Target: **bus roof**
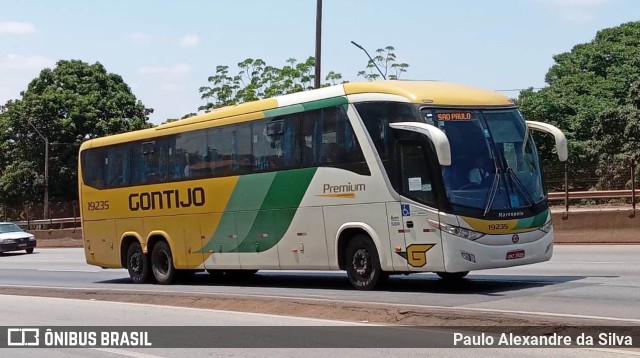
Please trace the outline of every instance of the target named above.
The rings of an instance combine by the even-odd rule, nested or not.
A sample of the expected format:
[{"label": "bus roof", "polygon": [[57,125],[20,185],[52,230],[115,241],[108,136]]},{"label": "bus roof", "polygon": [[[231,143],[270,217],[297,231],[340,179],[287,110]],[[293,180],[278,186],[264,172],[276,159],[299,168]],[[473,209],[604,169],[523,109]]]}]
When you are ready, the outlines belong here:
[{"label": "bus roof", "polygon": [[464,106],[483,107],[509,107],[514,106],[513,102],[506,96],[497,92],[465,85],[436,81],[421,81],[388,80],[384,81],[347,83],[319,89],[296,93],[220,108],[207,113],[165,124],[152,128],[94,139],[83,143],[81,150],[91,147],[98,147],[123,142],[141,140],[151,137],[173,134],[186,130],[205,128],[211,125],[210,121],[215,120],[217,125],[221,125],[247,121],[293,112],[279,109],[298,105],[301,109],[307,109],[303,104],[311,102],[326,101],[336,102],[336,98],[343,98],[343,103],[347,103],[346,96],[365,94],[382,94],[402,97],[405,101],[433,106],[443,106],[460,107]]}]

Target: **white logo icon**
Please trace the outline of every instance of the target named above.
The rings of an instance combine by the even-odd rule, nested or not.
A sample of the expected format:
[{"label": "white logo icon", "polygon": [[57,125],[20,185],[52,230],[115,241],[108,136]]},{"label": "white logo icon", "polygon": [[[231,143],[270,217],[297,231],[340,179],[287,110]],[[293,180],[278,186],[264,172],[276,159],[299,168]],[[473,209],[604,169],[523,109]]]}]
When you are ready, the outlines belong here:
[{"label": "white logo icon", "polygon": [[10,346],[39,346],[39,328],[8,328],[7,345]]}]

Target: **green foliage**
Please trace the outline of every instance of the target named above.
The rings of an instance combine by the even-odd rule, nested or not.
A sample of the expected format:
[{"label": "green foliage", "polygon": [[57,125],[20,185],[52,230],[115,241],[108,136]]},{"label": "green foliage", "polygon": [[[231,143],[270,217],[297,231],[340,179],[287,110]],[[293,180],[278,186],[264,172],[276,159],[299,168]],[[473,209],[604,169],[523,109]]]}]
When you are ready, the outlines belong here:
[{"label": "green foliage", "polygon": [[395,48],[392,46],[387,46],[384,48],[380,48],[376,50],[377,55],[373,59],[368,61],[366,69],[357,73],[357,75],[363,77],[369,81],[379,80],[381,76],[378,67],[386,79],[395,80],[399,79],[401,74],[407,71],[409,65],[405,63],[396,63],[396,59]]},{"label": "green foliage", "polygon": [[[199,107],[199,110],[209,111],[213,109],[245,102],[313,89],[315,77],[315,57],[308,57],[306,61],[300,62],[293,58],[287,59],[286,65],[281,68],[267,65],[263,60],[249,58],[237,64],[239,71],[234,75],[229,74],[229,66],[223,65],[216,66],[215,74],[208,78],[209,86],[204,86],[199,89],[202,99],[208,103]],[[388,79],[398,79],[402,73],[406,72],[409,65],[405,63],[396,63],[395,49],[390,45],[382,49],[377,50],[378,55],[373,59],[383,70]],[[362,76],[371,81],[380,78],[373,62],[369,60],[365,71],[358,72],[357,76]],[[334,85],[345,82],[341,73],[330,71],[325,78],[325,82],[322,87]]]},{"label": "green foliage", "polygon": [[[313,89],[315,61],[314,57],[309,57],[306,61],[299,63],[293,58],[289,58],[286,65],[281,68],[266,65],[263,60],[249,58],[237,64],[239,71],[235,76],[229,75],[229,66],[216,66],[216,73],[208,78],[209,86],[200,87],[201,98],[209,102],[198,109],[207,111],[217,108],[270,97]],[[331,79],[338,80],[342,76],[332,72]]]},{"label": "green foliage", "polygon": [[187,114],[186,114],[179,118],[169,118],[160,124],[165,124],[177,121],[183,119],[189,118],[197,115],[197,113],[192,112]]},{"label": "green foliage", "polygon": [[[554,56],[555,63],[544,78],[549,85],[536,93],[531,88],[521,92],[517,102],[527,119],[550,122],[565,131],[569,140],[570,160],[575,163],[588,164],[597,164],[600,178],[599,187],[606,188],[618,178],[626,174],[627,178],[630,159],[640,160],[640,150],[638,144],[640,133],[640,22],[630,22],[616,27],[602,30],[597,33],[595,39],[589,43],[577,45],[569,52]],[[552,156],[550,143],[546,139],[542,140],[541,151],[546,159],[550,160]],[[577,169],[571,176],[584,175],[577,166],[572,166]]]},{"label": "green foliage", "polygon": [[76,60],[68,61],[59,61],[54,69],[44,69],[28,86],[27,90],[21,93],[21,99],[8,101],[0,113],[0,204],[21,204],[27,202],[40,202],[43,196],[45,144],[41,135],[49,139],[49,187],[51,200],[77,200],[77,174],[78,152],[81,143],[88,139],[150,127],[148,116],[153,110],[145,107],[133,94],[120,75],[109,73],[99,62],[92,65]]}]

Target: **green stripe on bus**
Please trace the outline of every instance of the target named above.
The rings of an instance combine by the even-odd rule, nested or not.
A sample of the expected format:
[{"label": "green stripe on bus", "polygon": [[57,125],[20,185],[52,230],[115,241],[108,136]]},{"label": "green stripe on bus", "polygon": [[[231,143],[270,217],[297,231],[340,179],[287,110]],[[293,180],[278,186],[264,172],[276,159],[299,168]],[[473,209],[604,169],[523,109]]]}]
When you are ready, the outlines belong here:
[{"label": "green stripe on bus", "polygon": [[330,107],[333,107],[342,105],[346,105],[348,102],[347,98],[343,96],[339,96],[341,97],[336,97],[308,102],[304,103],[281,107],[274,109],[264,111],[264,115],[268,118],[296,113]]},{"label": "green stripe on bus", "polygon": [[545,223],[548,216],[548,210],[544,210],[546,211],[540,213],[533,217],[523,218],[524,219],[519,219],[514,229],[520,230],[521,229],[537,228],[542,227]]},{"label": "green stripe on bus", "polygon": [[318,168],[307,168],[305,169],[290,170],[278,172],[267,193],[261,208],[263,210],[286,208],[297,208],[299,205],[317,169]]},{"label": "green stripe on bus", "polygon": [[262,252],[270,249],[280,241],[288,229],[315,173],[317,168],[309,168],[307,169],[293,170],[278,172],[275,179],[271,185],[260,210],[257,215],[250,230],[246,236],[237,236],[240,243],[235,251],[240,252]]},{"label": "green stripe on bus", "polygon": [[[215,252],[229,252],[237,248],[239,240],[243,240],[247,236],[262,205],[272,183],[276,176],[276,172],[240,176],[230,198],[224,213],[212,237],[199,252],[207,252],[212,249]],[[228,236],[236,234],[237,240],[232,239]]]},{"label": "green stripe on bus", "polygon": [[265,118],[280,116],[285,115],[302,112],[305,110],[303,106],[299,104],[295,104],[297,105],[292,105],[264,111]]},{"label": "green stripe on bus", "polygon": [[546,223],[548,216],[548,210],[545,210],[545,211],[539,214],[534,217],[534,221],[531,225],[531,227],[535,227],[536,228],[541,227]]},{"label": "green stripe on bus", "polygon": [[240,176],[237,185],[236,185],[227,205],[225,212],[254,210],[258,210],[261,208],[269,190],[277,174],[276,172],[271,172],[269,173],[265,173]]},{"label": "green stripe on bus", "polygon": [[341,97],[336,97],[320,100],[304,103],[302,105],[306,111],[309,111],[329,107],[334,107],[342,105],[346,105],[348,102],[347,98],[343,96],[339,96]]}]

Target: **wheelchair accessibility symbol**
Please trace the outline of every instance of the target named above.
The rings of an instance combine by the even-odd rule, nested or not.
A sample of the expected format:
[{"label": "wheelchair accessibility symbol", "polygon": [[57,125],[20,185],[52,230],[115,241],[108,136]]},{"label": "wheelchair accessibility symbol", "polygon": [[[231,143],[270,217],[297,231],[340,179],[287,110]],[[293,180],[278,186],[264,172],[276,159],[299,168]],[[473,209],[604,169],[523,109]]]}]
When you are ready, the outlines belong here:
[{"label": "wheelchair accessibility symbol", "polygon": [[401,204],[402,216],[409,216],[411,215],[410,211],[410,208],[408,204]]}]

